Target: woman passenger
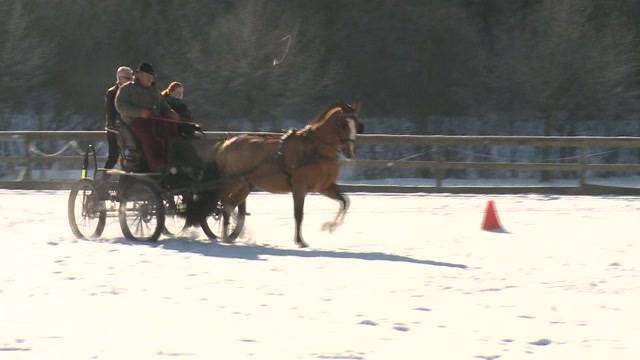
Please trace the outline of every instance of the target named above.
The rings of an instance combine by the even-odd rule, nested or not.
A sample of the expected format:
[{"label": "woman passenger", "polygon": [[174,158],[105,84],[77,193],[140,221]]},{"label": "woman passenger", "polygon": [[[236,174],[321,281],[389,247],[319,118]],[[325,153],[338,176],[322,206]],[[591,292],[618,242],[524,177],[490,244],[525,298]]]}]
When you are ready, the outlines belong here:
[{"label": "woman passenger", "polygon": [[179,115],[181,120],[183,121],[192,122],[192,114],[191,112],[183,100],[184,94],[184,86],[179,82],[174,81],[170,83],[166,89],[161,92],[161,94],[165,99],[168,105]]}]

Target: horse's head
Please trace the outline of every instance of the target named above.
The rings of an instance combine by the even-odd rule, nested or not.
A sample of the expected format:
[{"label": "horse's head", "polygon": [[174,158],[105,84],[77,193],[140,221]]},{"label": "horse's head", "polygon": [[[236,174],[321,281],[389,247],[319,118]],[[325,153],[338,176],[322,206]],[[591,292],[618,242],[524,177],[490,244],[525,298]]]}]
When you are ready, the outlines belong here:
[{"label": "horse's head", "polygon": [[355,150],[356,134],[364,132],[364,127],[359,117],[360,103],[350,104],[342,102],[338,104],[340,110],[333,113],[330,119],[333,119],[333,123],[337,130],[339,140],[342,153],[348,158],[350,159],[355,157]]},{"label": "horse's head", "polygon": [[355,148],[356,134],[364,132],[364,127],[359,117],[360,104],[356,103],[352,105],[341,101],[329,107],[318,115],[315,120],[310,123],[308,127],[313,130],[318,141],[327,145],[337,146],[337,150],[341,151],[347,158],[353,158],[355,155]]}]

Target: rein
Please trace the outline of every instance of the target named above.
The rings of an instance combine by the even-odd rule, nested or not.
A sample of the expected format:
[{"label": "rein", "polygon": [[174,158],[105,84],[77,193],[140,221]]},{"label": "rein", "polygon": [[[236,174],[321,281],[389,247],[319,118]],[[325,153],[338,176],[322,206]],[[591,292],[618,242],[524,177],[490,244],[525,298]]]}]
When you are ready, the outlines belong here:
[{"label": "rein", "polygon": [[[175,120],[166,118],[158,117],[149,117],[148,119],[147,117],[146,119],[155,121],[171,123],[196,126],[200,127],[198,123],[185,121],[179,120]],[[145,118],[141,118],[141,119],[145,119]]]}]

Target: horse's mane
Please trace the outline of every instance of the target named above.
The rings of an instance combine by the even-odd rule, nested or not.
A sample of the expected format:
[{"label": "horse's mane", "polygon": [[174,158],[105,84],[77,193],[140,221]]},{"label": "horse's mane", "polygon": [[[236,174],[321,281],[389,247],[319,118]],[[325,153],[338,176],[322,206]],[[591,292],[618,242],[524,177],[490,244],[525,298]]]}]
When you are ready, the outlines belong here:
[{"label": "horse's mane", "polygon": [[347,104],[343,101],[337,102],[318,114],[316,117],[310,124],[316,124],[322,122],[331,116],[338,111],[345,112],[345,109],[352,110],[354,109],[350,106],[352,105]]}]

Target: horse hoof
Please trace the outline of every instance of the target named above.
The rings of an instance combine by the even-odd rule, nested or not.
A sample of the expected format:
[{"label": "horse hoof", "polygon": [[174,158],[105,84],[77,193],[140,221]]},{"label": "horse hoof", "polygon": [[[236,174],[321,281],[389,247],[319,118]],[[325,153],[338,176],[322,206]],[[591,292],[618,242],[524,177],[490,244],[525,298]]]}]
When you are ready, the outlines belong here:
[{"label": "horse hoof", "polygon": [[322,231],[327,231],[331,233],[334,232],[337,227],[337,225],[336,223],[328,222],[322,225]]},{"label": "horse hoof", "polygon": [[303,241],[299,241],[301,242],[297,242],[298,247],[301,248],[307,248],[308,246],[309,245],[305,242]]}]

